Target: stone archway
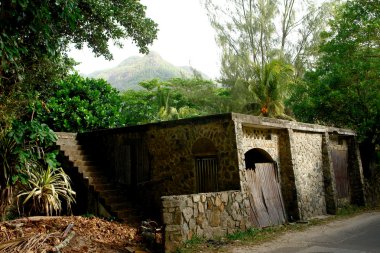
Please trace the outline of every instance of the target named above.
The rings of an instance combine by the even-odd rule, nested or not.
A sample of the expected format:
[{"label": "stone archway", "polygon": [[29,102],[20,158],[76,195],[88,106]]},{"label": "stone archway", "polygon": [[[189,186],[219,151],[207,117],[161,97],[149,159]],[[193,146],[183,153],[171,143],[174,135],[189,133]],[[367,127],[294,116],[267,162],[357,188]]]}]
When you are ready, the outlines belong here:
[{"label": "stone archway", "polygon": [[276,164],[271,156],[267,152],[262,149],[254,148],[245,153],[246,174],[246,180],[249,191],[249,196],[251,207],[251,218],[253,223],[258,227],[264,227],[286,223],[286,217],[277,170],[276,168]]}]

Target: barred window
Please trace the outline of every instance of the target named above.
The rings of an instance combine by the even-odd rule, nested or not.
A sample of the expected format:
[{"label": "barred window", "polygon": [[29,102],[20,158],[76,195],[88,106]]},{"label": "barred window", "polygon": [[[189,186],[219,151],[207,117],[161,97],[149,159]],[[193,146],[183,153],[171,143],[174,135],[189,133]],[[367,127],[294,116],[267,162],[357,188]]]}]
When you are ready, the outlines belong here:
[{"label": "barred window", "polygon": [[197,192],[213,192],[218,190],[218,185],[217,174],[218,168],[217,161],[216,157],[197,157],[196,160],[196,176]]},{"label": "barred window", "polygon": [[218,190],[218,179],[217,177],[218,173],[218,169],[217,150],[215,146],[212,141],[206,138],[200,138],[194,143],[192,148],[192,152],[195,158],[195,165],[196,187],[196,192],[213,192]]}]

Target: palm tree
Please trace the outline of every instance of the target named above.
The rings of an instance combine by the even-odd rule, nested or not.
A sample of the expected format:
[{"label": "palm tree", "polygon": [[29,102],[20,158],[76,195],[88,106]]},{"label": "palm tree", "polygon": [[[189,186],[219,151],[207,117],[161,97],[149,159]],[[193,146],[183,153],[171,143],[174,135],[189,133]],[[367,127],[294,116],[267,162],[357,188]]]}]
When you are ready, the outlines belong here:
[{"label": "palm tree", "polygon": [[291,65],[287,64],[282,58],[271,60],[263,66],[256,66],[254,70],[254,76],[250,81],[240,80],[237,81],[232,91],[232,95],[235,100],[236,105],[240,107],[240,111],[246,113],[259,116],[290,119],[292,118],[285,114],[285,107],[284,102],[288,94],[288,90],[292,80],[293,69]]}]

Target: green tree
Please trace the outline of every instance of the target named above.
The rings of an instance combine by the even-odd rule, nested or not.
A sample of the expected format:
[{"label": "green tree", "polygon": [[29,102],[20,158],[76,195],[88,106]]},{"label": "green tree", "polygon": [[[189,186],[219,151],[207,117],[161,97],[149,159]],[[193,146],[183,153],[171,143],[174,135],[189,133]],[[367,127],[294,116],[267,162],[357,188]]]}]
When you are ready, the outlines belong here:
[{"label": "green tree", "polygon": [[104,0],[98,1],[82,0],[48,1],[26,0],[3,0],[0,6],[0,18],[1,28],[0,39],[1,59],[0,70],[1,77],[6,77],[9,72],[21,70],[27,66],[22,63],[25,58],[32,59],[34,57],[43,55],[56,57],[65,52],[69,44],[73,42],[76,47],[81,48],[84,43],[98,56],[102,55],[109,59],[113,58],[106,44],[112,39],[116,45],[122,46],[120,39],[131,38],[138,46],[143,54],[148,52],[147,45],[151,44],[156,37],[157,30],[156,25],[151,19],[145,17],[145,8],[139,1],[129,0]]},{"label": "green tree", "polygon": [[323,34],[323,40],[319,51],[321,55],[317,63],[316,69],[307,73],[305,77],[305,82],[300,84],[291,101],[291,105],[297,118],[309,122],[314,122],[355,129],[358,133],[361,144],[362,158],[367,177],[374,170],[375,148],[380,142],[380,41],[379,37],[380,31],[380,1],[366,1],[350,0],[337,8],[335,17],[331,22],[331,29]]},{"label": "green tree", "polygon": [[229,94],[222,88],[218,88],[214,82],[197,77],[188,79],[178,78],[174,78],[167,81],[162,81],[155,79],[139,83],[139,85],[144,89],[136,91],[132,90],[125,91],[122,95],[124,103],[123,112],[123,116],[128,124],[137,124],[165,120],[184,118],[195,116],[226,112],[227,110],[226,104]]},{"label": "green tree", "polygon": [[51,93],[46,102],[37,100],[32,108],[32,117],[37,120],[50,126],[54,131],[81,132],[94,129],[115,127],[123,125],[122,119],[120,113],[122,106],[122,101],[117,90],[111,87],[112,86],[102,79],[83,78],[77,74],[73,74],[53,86],[55,91]]},{"label": "green tree", "polygon": [[[284,58],[288,63],[293,65],[301,58],[305,58],[308,50],[312,47],[310,43],[317,38],[320,30],[323,25],[322,21],[329,12],[325,5],[317,6],[302,0],[258,0],[242,1],[236,0],[223,2],[212,0],[205,0],[205,5],[212,25],[216,32],[216,39],[222,50],[222,55],[221,78],[224,84],[233,86],[238,78],[249,82],[256,74],[255,68],[260,67],[263,75],[265,64],[269,62],[274,58]],[[280,20],[280,26],[277,30],[275,24]],[[306,4],[308,5],[302,9],[299,9]]]},{"label": "green tree", "polygon": [[[323,27],[323,17],[328,13],[324,7],[317,7],[305,1],[285,0],[260,0],[240,1],[236,0],[223,2],[212,0],[205,0],[205,4],[212,25],[216,32],[216,39],[222,49],[221,68],[221,83],[230,88],[234,98],[231,106],[235,111],[265,116],[285,116],[285,100],[288,94],[288,89],[282,89],[295,81],[291,77],[295,79],[302,75],[312,53],[313,43],[319,35],[318,31]],[[283,75],[277,72],[278,68],[285,72],[286,78],[279,77]],[[303,11],[299,9],[302,4],[307,4]],[[287,83],[281,84],[274,79],[281,79],[280,82],[287,81]],[[280,26],[276,28],[277,21],[280,21]],[[296,13],[305,13],[303,16]]]},{"label": "green tree", "polygon": [[14,106],[18,104],[25,104],[28,100],[38,96],[35,92],[43,93],[57,78],[65,76],[72,65],[65,52],[71,44],[78,48],[82,48],[85,43],[98,56],[102,55],[109,59],[113,58],[107,46],[111,41],[118,46],[122,46],[121,39],[130,38],[140,48],[140,52],[145,53],[149,52],[147,47],[156,38],[157,26],[151,19],[145,17],[145,7],[139,1],[131,0],[103,0],[99,1],[85,0],[59,0],[55,1],[23,0],[3,0],[0,4],[0,106],[10,117],[2,117],[2,125],[23,113],[24,106]]},{"label": "green tree", "polygon": [[[250,81],[238,80],[235,85],[231,90],[231,100],[233,101],[232,106],[233,110],[255,115],[259,116],[292,119],[291,117],[287,116],[285,109],[285,99],[289,96],[289,92],[293,79],[293,70],[292,66],[281,59],[275,59],[277,60],[272,60],[264,65],[263,74],[257,73],[256,78]],[[261,68],[256,68],[256,72],[261,72]]]},{"label": "green tree", "polygon": [[121,93],[121,97],[123,102],[123,109],[121,115],[126,123],[126,124],[130,125],[134,125],[153,122],[156,120],[157,113],[158,109],[155,103],[155,95],[151,92],[145,89],[140,90],[128,90]]}]

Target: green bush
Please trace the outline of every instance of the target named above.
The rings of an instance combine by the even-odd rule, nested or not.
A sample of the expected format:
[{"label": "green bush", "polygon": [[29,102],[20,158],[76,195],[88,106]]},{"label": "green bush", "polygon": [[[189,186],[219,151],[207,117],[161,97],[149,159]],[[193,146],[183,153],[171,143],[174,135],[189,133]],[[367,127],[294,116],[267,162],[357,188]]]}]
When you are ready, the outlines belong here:
[{"label": "green bush", "polygon": [[118,91],[105,81],[100,79],[83,78],[76,73],[55,84],[54,93],[51,94],[47,101],[40,101],[35,103],[33,109],[35,112],[35,119],[48,125],[55,131],[74,132],[81,132],[95,129],[117,127],[125,124],[120,116],[120,112],[122,107],[122,101]]},{"label": "green bush", "polygon": [[59,164],[56,158],[58,151],[54,149],[57,137],[53,131],[46,125],[33,120],[28,122],[14,121],[10,129],[3,130],[0,134],[0,151],[1,157],[0,164],[2,171],[0,178],[0,215],[3,219],[6,215],[6,211],[10,204],[15,193],[21,201],[22,206],[21,211],[31,212],[50,215],[54,212],[57,213],[62,209],[61,202],[62,200],[66,201],[68,209],[74,200],[75,193],[71,190],[70,181],[68,177],[62,170],[57,168]]}]

